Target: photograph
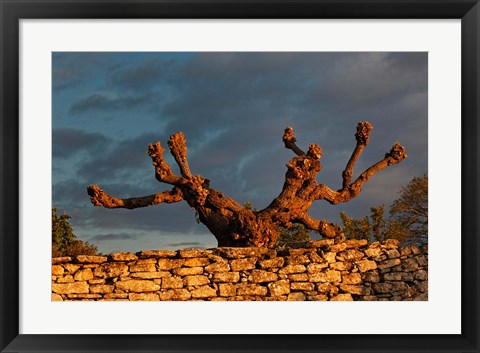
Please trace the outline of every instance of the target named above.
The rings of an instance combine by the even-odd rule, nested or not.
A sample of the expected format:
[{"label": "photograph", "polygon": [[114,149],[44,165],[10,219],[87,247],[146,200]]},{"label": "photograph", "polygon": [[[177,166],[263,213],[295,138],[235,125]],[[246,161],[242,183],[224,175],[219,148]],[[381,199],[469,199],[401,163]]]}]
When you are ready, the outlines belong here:
[{"label": "photograph", "polygon": [[52,123],[52,248],[51,301],[428,301],[428,85],[429,53],[421,51],[373,52],[229,51],[179,52],[52,51]]}]

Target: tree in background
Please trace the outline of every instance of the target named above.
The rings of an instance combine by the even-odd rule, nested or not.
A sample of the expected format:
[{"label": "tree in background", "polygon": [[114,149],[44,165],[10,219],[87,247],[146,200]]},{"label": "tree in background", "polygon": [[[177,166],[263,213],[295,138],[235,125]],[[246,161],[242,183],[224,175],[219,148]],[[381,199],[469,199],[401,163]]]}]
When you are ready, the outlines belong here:
[{"label": "tree in background", "polygon": [[422,177],[415,177],[405,186],[401,188],[400,194],[400,198],[393,203],[390,209],[390,213],[391,219],[397,222],[409,230],[408,238],[417,240],[419,242],[424,243],[428,243],[428,175],[424,174]]},{"label": "tree in background", "polygon": [[298,223],[294,223],[291,227],[287,228],[282,228],[279,235],[277,242],[277,247],[287,247],[299,243],[306,242],[310,240],[310,236],[311,230],[307,229],[303,224]]},{"label": "tree in background", "polygon": [[83,255],[97,255],[98,247],[88,242],[84,242],[78,239],[74,233],[69,221],[71,218],[68,214],[58,215],[56,208],[52,208],[52,257],[72,256]]},{"label": "tree in background", "polygon": [[415,177],[405,186],[400,189],[400,198],[394,201],[390,209],[390,216],[388,220],[385,217],[385,206],[381,205],[377,207],[370,207],[370,215],[360,219],[356,219],[349,217],[345,212],[339,213],[344,225],[343,231],[347,239],[363,239],[381,241],[388,239],[397,239],[402,243],[407,242],[424,243],[428,243],[428,175],[426,174],[421,177]]}]

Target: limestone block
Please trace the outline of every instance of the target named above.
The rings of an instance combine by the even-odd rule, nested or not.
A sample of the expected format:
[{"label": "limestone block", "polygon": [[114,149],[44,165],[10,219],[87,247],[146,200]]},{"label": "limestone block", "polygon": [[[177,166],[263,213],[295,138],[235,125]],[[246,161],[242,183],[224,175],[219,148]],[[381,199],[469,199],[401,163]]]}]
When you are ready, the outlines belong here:
[{"label": "limestone block", "polygon": [[176,259],[160,258],[158,261],[158,268],[161,270],[169,270],[179,268],[181,268],[185,261],[184,259]]},{"label": "limestone block", "polygon": [[292,282],[290,285],[291,290],[311,291],[312,291],[315,289],[315,285],[313,283],[307,282]]},{"label": "limestone block", "polygon": [[317,291],[322,294],[329,294],[330,296],[334,296],[338,294],[338,288],[330,283],[318,283],[316,284],[317,288]]},{"label": "limestone block", "polygon": [[425,281],[428,280],[428,272],[422,269],[413,273],[414,275],[415,280]]},{"label": "limestone block", "polygon": [[368,241],[365,239],[356,240],[356,239],[345,240],[346,248],[346,249],[357,248],[362,246],[367,245]]},{"label": "limestone block", "polygon": [[227,272],[230,271],[230,265],[227,263],[214,263],[205,267],[204,270],[209,273],[223,272]]},{"label": "limestone block", "polygon": [[136,253],[137,257],[142,259],[151,258],[169,258],[177,256],[177,252],[169,250],[145,250]]},{"label": "limestone block", "polygon": [[278,278],[277,274],[263,270],[252,270],[249,278],[251,282],[255,283],[270,282],[276,281]]},{"label": "limestone block", "polygon": [[91,280],[94,278],[92,270],[89,268],[85,269],[83,269],[76,272],[74,276],[74,280],[77,281],[86,281]]},{"label": "limestone block", "polygon": [[63,299],[61,295],[54,293],[52,293],[51,300],[54,301],[63,301]]},{"label": "limestone block", "polygon": [[189,287],[192,286],[200,286],[205,285],[210,283],[210,281],[207,276],[199,275],[190,275],[192,276],[187,276],[183,279],[184,281],[185,286]]},{"label": "limestone block", "polygon": [[100,278],[108,278],[119,277],[123,275],[127,275],[129,269],[127,265],[123,263],[106,263],[101,265],[94,270],[94,276]]},{"label": "limestone block", "polygon": [[108,293],[112,293],[114,289],[114,286],[112,285],[91,285],[90,288],[90,292],[93,293],[100,293],[104,294]]},{"label": "limestone block", "polygon": [[131,293],[128,295],[128,299],[131,301],[159,301],[160,299],[158,294],[154,293]]},{"label": "limestone block", "polygon": [[393,287],[392,283],[388,282],[384,282],[386,283],[377,283],[373,284],[373,289],[374,289],[376,293],[389,293],[392,291]]},{"label": "limestone block", "polygon": [[103,295],[104,299],[119,300],[123,299],[127,299],[128,298],[128,294],[126,293],[108,293]]},{"label": "limestone block", "polygon": [[323,256],[324,260],[330,263],[336,262],[336,253],[332,252],[326,252],[328,253],[324,253]]},{"label": "limestone block", "polygon": [[358,273],[350,273],[352,274],[347,274],[342,276],[342,283],[347,284],[360,284],[362,283],[362,279],[360,274]]},{"label": "limestone block", "polygon": [[287,301],[305,301],[306,299],[305,295],[303,293],[299,292],[295,292],[293,293],[289,293],[288,296]]},{"label": "limestone block", "polygon": [[134,278],[151,279],[158,279],[172,276],[170,272],[166,271],[157,271],[155,272],[138,272],[132,273],[131,272],[130,277]]},{"label": "limestone block", "polygon": [[63,266],[68,273],[70,274],[74,274],[77,270],[81,268],[81,265],[67,263],[63,265]]},{"label": "limestone block", "polygon": [[341,282],[341,275],[339,271],[332,270],[328,270],[325,272],[327,279],[327,281],[330,282]]},{"label": "limestone block", "polygon": [[58,278],[57,281],[57,283],[71,283],[75,282],[75,281],[72,275],[66,275],[68,276]]},{"label": "limestone block", "polygon": [[80,256],[76,256],[76,261],[79,263],[85,263],[96,264],[103,263],[107,261],[107,257],[105,256],[98,256],[82,255],[78,255]]},{"label": "limestone block", "polygon": [[261,248],[255,247],[247,247],[243,248],[229,247],[223,247],[221,248],[217,248],[213,250],[213,254],[226,258],[231,259],[239,259],[256,257],[260,257],[268,252],[268,248],[259,247]]},{"label": "limestone block", "polygon": [[328,262],[324,262],[320,263],[310,263],[307,267],[307,272],[310,273],[316,273],[321,272],[326,268],[329,266]]},{"label": "limestone block", "polygon": [[350,270],[353,266],[353,264],[349,262],[334,262],[336,263],[331,263],[329,267],[334,270],[341,271],[346,271]]},{"label": "limestone block", "polygon": [[156,270],[156,264],[157,260],[155,259],[141,259],[143,260],[139,260],[134,263],[130,265],[129,270],[131,273],[138,272],[155,272]]},{"label": "limestone block", "polygon": [[61,294],[84,293],[88,293],[89,289],[89,286],[87,282],[75,282],[73,283],[57,284],[52,284],[52,290],[54,293]]},{"label": "limestone block", "polygon": [[292,282],[307,282],[309,281],[309,277],[307,273],[301,273],[299,274],[292,274],[288,275],[288,279]]},{"label": "limestone block", "polygon": [[364,272],[376,269],[377,268],[377,264],[375,261],[367,260],[360,260],[362,261],[357,261],[356,264],[360,272]]},{"label": "limestone block", "polygon": [[114,253],[111,253],[109,256],[110,260],[113,261],[134,261],[138,260],[138,257],[134,254],[126,252],[118,252]]},{"label": "limestone block", "polygon": [[119,281],[115,283],[115,288],[127,292],[134,292],[138,293],[145,292],[152,292],[160,290],[160,286],[156,284],[152,281],[146,280],[129,280],[127,281]]},{"label": "limestone block", "polygon": [[365,254],[369,257],[376,257],[382,255],[382,249],[380,247],[372,248],[371,247],[365,250]]},{"label": "limestone block", "polygon": [[217,295],[217,291],[213,288],[207,285],[203,286],[191,291],[191,294],[192,298],[207,298],[216,297]]},{"label": "limestone block", "polygon": [[52,275],[57,276],[63,276],[64,272],[65,272],[64,268],[60,265],[52,265]]},{"label": "limestone block", "polygon": [[191,258],[202,257],[206,257],[211,254],[212,254],[212,250],[198,249],[193,248],[189,249],[183,249],[178,251],[178,256],[181,258]]},{"label": "limestone block", "polygon": [[274,258],[265,260],[260,260],[259,262],[259,266],[263,269],[275,268],[279,268],[283,266],[285,261],[283,257],[276,257],[278,258]]},{"label": "limestone block", "polygon": [[339,294],[336,296],[331,298],[330,300],[333,301],[353,301],[352,295],[348,293],[346,294]]},{"label": "limestone block", "polygon": [[370,293],[370,288],[360,285],[353,285],[341,284],[340,287],[340,289],[344,292],[352,294],[361,295],[369,295]]},{"label": "limestone block", "polygon": [[383,269],[393,267],[397,265],[401,264],[401,260],[398,258],[393,258],[395,259],[386,260],[381,262],[377,264],[377,266],[379,269]]},{"label": "limestone block", "polygon": [[237,295],[243,296],[241,295],[247,296],[252,295],[265,296],[267,293],[267,288],[260,285],[255,284],[251,284],[244,283],[240,284],[237,284]]},{"label": "limestone block", "polygon": [[240,280],[240,276],[239,272],[219,272],[214,274],[212,281],[215,282],[222,282],[235,283],[239,281]]},{"label": "limestone block", "polygon": [[189,258],[185,260],[184,266],[191,267],[201,267],[206,266],[210,264],[210,260],[207,258]]},{"label": "limestone block", "polygon": [[290,293],[290,282],[287,280],[281,280],[276,282],[270,283],[268,284],[268,288],[271,296],[278,296]]},{"label": "limestone block", "polygon": [[299,264],[304,265],[310,263],[310,260],[308,256],[306,255],[292,255],[286,257],[286,264],[289,265],[294,265]]},{"label": "limestone block", "polygon": [[202,274],[204,270],[203,271],[203,267],[189,267],[185,268],[181,268],[175,269],[174,268],[173,273],[179,276],[183,276],[196,275]]},{"label": "limestone block", "polygon": [[72,261],[72,257],[55,257],[57,258],[52,258],[52,265],[59,264],[67,263]]},{"label": "limestone block", "polygon": [[220,296],[225,297],[232,297],[236,295],[236,289],[234,284],[228,283],[223,283],[219,284],[219,292]]},{"label": "limestone block", "polygon": [[243,259],[239,259],[231,260],[230,262],[230,266],[233,272],[234,271],[239,271],[250,270],[255,268],[256,258],[245,258]]},{"label": "limestone block", "polygon": [[306,267],[303,265],[287,265],[279,270],[279,274],[284,274],[301,273],[306,272]]},{"label": "limestone block", "polygon": [[183,279],[180,277],[175,277],[167,277],[162,280],[162,288],[165,289],[174,289],[183,288]]}]

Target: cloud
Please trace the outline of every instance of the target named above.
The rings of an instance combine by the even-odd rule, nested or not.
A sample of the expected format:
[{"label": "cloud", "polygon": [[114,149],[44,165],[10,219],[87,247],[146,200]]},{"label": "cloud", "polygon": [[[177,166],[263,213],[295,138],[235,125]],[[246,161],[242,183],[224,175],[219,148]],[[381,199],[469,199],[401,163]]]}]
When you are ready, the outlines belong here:
[{"label": "cloud", "polygon": [[101,133],[93,132],[89,132],[81,129],[67,128],[60,128],[56,129],[53,129],[52,134],[53,157],[63,159],[71,157],[73,155],[82,151],[92,153],[96,152],[106,147],[112,141],[107,137]]},{"label": "cloud", "polygon": [[149,58],[133,65],[126,67],[122,67],[115,70],[110,73],[107,78],[107,82],[112,85],[134,90],[145,90],[150,89],[154,86],[158,85],[169,77],[172,69],[173,71],[175,62],[172,60],[166,60],[156,57],[158,58]]},{"label": "cloud", "polygon": [[95,183],[102,181],[106,181],[115,182],[117,177],[125,177],[132,180],[138,177],[138,175],[151,175],[152,180],[154,170],[151,164],[151,160],[146,151],[149,144],[157,141],[159,136],[153,133],[145,132],[137,136],[118,141],[117,143],[111,145],[110,149],[107,153],[94,156],[84,163],[79,166],[77,174],[90,182]]},{"label": "cloud", "polygon": [[69,111],[73,114],[78,114],[98,111],[111,112],[121,110],[131,110],[138,107],[142,107],[151,101],[149,95],[144,95],[134,96],[121,94],[111,91],[101,91],[97,92],[94,92],[72,104]]},{"label": "cloud", "polygon": [[107,234],[97,235],[90,238],[90,241],[95,242],[99,242],[117,240],[121,240],[136,239],[138,235],[133,234],[117,233],[113,234]]}]

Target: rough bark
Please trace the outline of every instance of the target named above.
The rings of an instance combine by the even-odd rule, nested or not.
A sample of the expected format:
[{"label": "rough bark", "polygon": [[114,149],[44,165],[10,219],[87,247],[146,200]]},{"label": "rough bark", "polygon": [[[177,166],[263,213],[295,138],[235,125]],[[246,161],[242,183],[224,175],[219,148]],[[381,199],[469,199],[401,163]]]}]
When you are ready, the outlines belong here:
[{"label": "rough bark", "polygon": [[307,213],[314,201],[325,200],[332,204],[347,202],[360,194],[363,185],[376,173],[389,166],[400,162],[407,157],[404,148],[397,142],[383,159],[364,171],[352,182],[353,171],[357,160],[369,142],[372,125],[367,122],[360,122],[357,127],[356,137],[356,146],[342,174],[342,189],[334,190],[326,185],[317,183],[316,176],[322,169],[319,159],[322,155],[322,148],[316,144],[311,144],[306,153],[297,146],[293,128],[286,128],[283,137],[284,146],[292,151],[297,155],[289,161],[282,191],[265,210],[256,211],[245,208],[232,199],[223,195],[220,191],[210,188],[208,179],[198,176],[192,176],[188,163],[186,141],[182,132],[170,136],[168,143],[169,149],[179,167],[181,176],[175,175],[172,169],[163,156],[164,150],[159,142],[149,145],[147,152],[151,159],[155,169],[155,176],[158,181],[174,186],[172,190],[148,196],[122,199],[111,196],[95,185],[87,187],[93,205],[109,208],[124,208],[131,209],[164,203],[178,202],[184,200],[197,212],[200,222],[204,224],[216,238],[219,246],[243,246],[274,247],[276,243],[281,227],[289,227],[294,223],[300,223],[311,230],[315,230],[327,238],[341,235],[341,229],[338,225],[315,219]]}]

